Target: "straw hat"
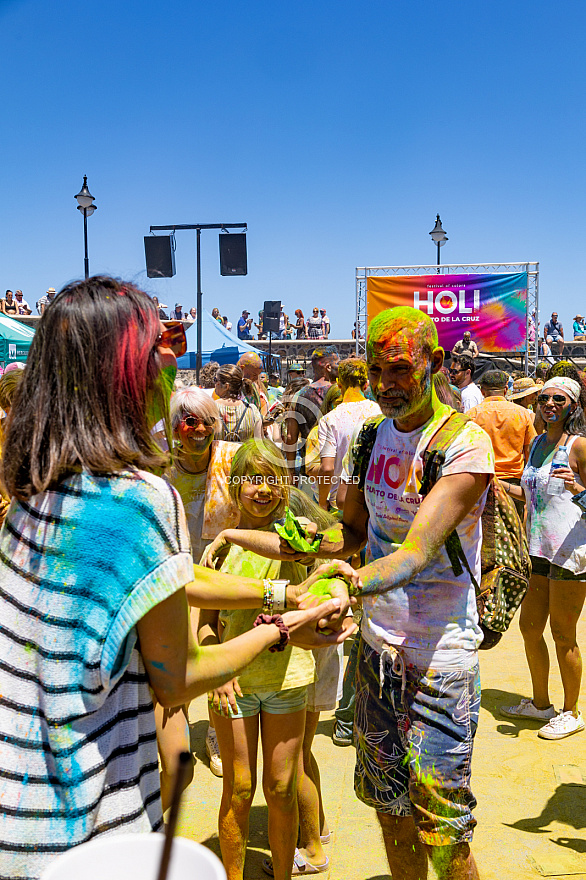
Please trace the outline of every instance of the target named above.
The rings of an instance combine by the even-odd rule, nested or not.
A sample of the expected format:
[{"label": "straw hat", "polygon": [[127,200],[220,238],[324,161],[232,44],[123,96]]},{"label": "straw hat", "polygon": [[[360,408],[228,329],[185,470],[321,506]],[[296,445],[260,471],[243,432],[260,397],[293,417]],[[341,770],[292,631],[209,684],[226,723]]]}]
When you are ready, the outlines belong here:
[{"label": "straw hat", "polygon": [[582,321],[584,316],[580,315],[582,314],[577,314],[574,318],[574,320],[582,319]]},{"label": "straw hat", "polygon": [[514,381],[512,388],[506,395],[508,400],[514,400],[536,393],[541,387],[541,385],[536,383],[531,377],[524,377]]}]

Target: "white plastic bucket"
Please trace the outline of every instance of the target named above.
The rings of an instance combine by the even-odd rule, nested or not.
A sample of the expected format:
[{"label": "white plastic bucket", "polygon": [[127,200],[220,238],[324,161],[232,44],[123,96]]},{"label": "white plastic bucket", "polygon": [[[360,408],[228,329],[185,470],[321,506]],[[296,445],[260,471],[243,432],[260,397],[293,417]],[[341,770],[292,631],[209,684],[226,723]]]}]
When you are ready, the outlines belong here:
[{"label": "white plastic bucket", "polygon": [[[106,835],[72,848],[52,861],[41,875],[41,880],[157,880],[164,839],[161,833],[145,834]],[[222,863],[209,849],[189,839],[176,837],[173,844],[167,880],[227,880]]]}]

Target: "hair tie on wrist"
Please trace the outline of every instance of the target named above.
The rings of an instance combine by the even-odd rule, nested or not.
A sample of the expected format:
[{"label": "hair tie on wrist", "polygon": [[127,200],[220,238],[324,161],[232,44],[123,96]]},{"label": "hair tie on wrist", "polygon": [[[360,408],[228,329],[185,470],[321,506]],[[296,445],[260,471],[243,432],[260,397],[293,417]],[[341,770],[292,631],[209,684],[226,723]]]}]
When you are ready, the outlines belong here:
[{"label": "hair tie on wrist", "polygon": [[270,615],[261,613],[257,617],[254,622],[253,627],[265,624],[275,624],[278,628],[280,632],[280,641],[268,648],[269,652],[279,652],[283,651],[290,641],[290,634],[287,626],[283,620],[282,616],[278,614],[274,615]]}]

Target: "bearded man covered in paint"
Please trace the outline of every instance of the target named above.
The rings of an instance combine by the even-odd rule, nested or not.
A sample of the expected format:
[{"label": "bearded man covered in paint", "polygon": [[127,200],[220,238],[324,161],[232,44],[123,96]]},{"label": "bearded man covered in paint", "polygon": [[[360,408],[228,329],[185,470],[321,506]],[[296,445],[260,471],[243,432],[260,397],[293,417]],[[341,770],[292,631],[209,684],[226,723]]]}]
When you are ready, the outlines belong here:
[{"label": "bearded man covered in paint", "polygon": [[[494,469],[494,455],[488,434],[470,421],[449,444],[440,479],[424,499],[419,493],[423,471],[423,453],[453,410],[438,400],[431,380],[444,361],[433,321],[411,307],[383,311],[371,324],[367,345],[370,385],[384,415],[370,459],[364,490],[350,483],[341,523],[325,532],[318,555],[347,558],[367,544],[367,565],[359,571],[364,610],[356,686],[356,729],[357,759],[355,786],[358,797],[378,812],[392,875],[407,880],[427,878],[430,858],[440,880],[473,880],[479,876],[469,846],[476,822],[471,812],[476,803],[470,787],[471,751],[478,718],[480,691],[477,650],[483,636],[478,624],[474,589],[468,572],[455,576],[444,546],[447,536],[456,528],[472,572],[480,579],[481,515]],[[301,558],[286,542],[266,533],[251,532],[249,547],[259,553],[276,558]]]},{"label": "bearded man covered in paint", "polygon": [[370,385],[385,417],[378,430],[363,491],[352,483],[347,492],[343,522],[321,544],[320,555],[345,556],[358,550],[367,542],[367,565],[360,571],[364,611],[356,687],[356,723],[357,758],[355,786],[358,797],[377,811],[392,873],[408,880],[426,877],[429,856],[440,878],[469,880],[478,876],[469,845],[476,822],[471,811],[476,804],[470,786],[470,760],[480,701],[477,650],[483,636],[478,626],[474,588],[467,572],[455,576],[443,543],[455,527],[472,571],[480,578],[481,515],[494,466],[491,443],[486,433],[472,422],[465,426],[448,447],[441,477],[423,500],[419,493],[423,469],[423,453],[452,410],[437,399],[431,379],[444,362],[434,323],[419,311],[399,307],[382,313],[371,323],[367,346]]}]

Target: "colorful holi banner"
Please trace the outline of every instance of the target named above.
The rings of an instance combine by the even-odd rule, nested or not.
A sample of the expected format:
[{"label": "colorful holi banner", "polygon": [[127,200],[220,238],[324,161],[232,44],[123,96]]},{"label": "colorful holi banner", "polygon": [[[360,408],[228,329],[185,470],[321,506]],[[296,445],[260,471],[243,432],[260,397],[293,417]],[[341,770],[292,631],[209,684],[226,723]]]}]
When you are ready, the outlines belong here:
[{"label": "colorful holi banner", "polygon": [[367,276],[367,309],[369,323],[380,311],[397,306],[408,306],[420,309],[436,322],[440,345],[449,352],[467,329],[481,352],[524,351],[526,346],[526,318],[527,272],[511,274],[414,275],[404,276]]}]

